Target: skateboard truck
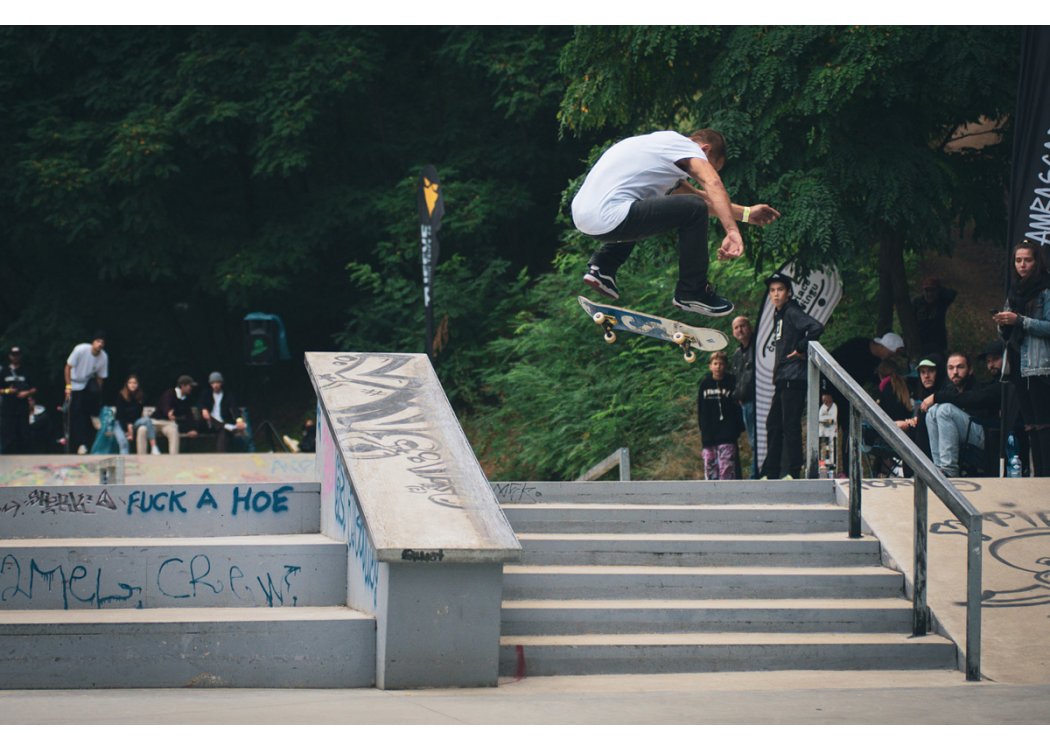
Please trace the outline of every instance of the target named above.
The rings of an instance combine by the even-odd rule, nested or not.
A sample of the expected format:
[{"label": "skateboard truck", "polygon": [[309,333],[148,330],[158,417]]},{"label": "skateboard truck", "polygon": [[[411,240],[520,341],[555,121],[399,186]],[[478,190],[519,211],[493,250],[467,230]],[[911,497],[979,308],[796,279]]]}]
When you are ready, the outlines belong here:
[{"label": "skateboard truck", "polygon": [[613,329],[616,323],[616,317],[602,312],[595,312],[592,317],[595,323],[601,326],[604,331],[604,339],[607,344],[615,343],[617,339],[616,333]]},{"label": "skateboard truck", "polygon": [[683,353],[683,357],[687,363],[694,363],[697,357],[696,353],[691,346],[692,338],[681,331],[677,331],[672,334],[672,343],[680,347]]}]

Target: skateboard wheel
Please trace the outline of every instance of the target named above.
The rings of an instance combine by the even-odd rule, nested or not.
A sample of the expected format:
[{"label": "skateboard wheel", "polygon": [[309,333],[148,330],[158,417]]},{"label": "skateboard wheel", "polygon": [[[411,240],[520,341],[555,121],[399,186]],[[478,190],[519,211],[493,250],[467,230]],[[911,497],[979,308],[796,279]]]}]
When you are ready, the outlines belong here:
[{"label": "skateboard wheel", "polygon": [[606,315],[602,312],[597,312],[593,314],[592,318],[594,322],[600,325],[604,323],[606,319]]},{"label": "skateboard wheel", "polygon": [[607,330],[604,335],[604,339],[606,343],[610,344],[614,343],[617,339],[616,333],[611,330]]},{"label": "skateboard wheel", "polygon": [[680,345],[685,343],[686,337],[684,333],[680,331],[677,331],[672,334],[672,340],[674,344]]},{"label": "skateboard wheel", "polygon": [[684,358],[687,363],[692,363],[696,361],[697,357],[696,352],[690,349],[683,354]]}]

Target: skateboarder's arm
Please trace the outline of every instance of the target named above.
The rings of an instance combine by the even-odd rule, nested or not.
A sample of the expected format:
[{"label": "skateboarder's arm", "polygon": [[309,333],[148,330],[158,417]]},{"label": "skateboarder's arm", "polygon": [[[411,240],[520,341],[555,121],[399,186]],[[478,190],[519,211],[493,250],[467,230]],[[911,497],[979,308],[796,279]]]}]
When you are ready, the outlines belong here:
[{"label": "skateboarder's arm", "polygon": [[[746,207],[731,202],[730,209],[735,221],[760,226],[766,226],[781,217],[780,212],[767,204],[756,204]],[[711,200],[706,191],[697,188],[687,181],[683,179],[671,192],[671,194],[694,194],[700,197],[711,207]]]},{"label": "skateboarder's arm", "polygon": [[711,211],[718,219],[726,232],[726,236],[718,252],[719,259],[735,258],[743,255],[744,245],[732,211],[730,198],[718,173],[707,160],[695,157],[676,164],[701,184],[707,196],[705,200]]}]

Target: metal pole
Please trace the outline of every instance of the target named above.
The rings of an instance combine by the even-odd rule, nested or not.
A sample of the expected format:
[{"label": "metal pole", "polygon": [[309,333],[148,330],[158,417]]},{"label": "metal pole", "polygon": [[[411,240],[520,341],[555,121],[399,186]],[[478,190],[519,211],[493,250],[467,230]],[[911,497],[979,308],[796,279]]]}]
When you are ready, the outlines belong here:
[{"label": "metal pole", "polygon": [[929,626],[927,603],[927,561],[928,539],[928,516],[927,485],[917,476],[914,481],[914,556],[913,609],[913,635],[919,636],[927,634]]},{"label": "metal pole", "polygon": [[972,518],[967,537],[968,546],[967,565],[967,617],[966,640],[966,681],[978,681],[982,678],[980,672],[981,656],[981,611],[982,593],[981,588],[982,568],[983,520],[979,515]]},{"label": "metal pole", "polygon": [[861,538],[861,482],[862,478],[861,463],[861,421],[859,411],[850,404],[849,464],[850,471],[849,484],[849,538]]},{"label": "metal pole", "polygon": [[619,452],[620,468],[620,481],[630,481],[631,477],[630,455],[628,447],[622,447]]},{"label": "metal pole", "polygon": [[806,469],[805,476],[809,478],[818,478],[819,452],[819,434],[818,423],[820,400],[819,392],[820,374],[817,364],[813,358],[809,358],[807,368],[807,392]]}]

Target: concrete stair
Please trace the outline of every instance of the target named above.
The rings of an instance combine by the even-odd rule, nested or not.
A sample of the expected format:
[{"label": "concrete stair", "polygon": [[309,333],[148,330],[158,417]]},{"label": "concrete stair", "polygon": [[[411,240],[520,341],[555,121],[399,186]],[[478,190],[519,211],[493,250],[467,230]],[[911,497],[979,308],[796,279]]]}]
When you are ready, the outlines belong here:
[{"label": "concrete stair", "polygon": [[219,485],[67,487],[56,489],[0,487],[0,683],[6,688],[176,687],[187,686],[257,687],[352,687],[372,685],[375,678],[375,619],[347,607],[347,545],[321,534],[319,484],[255,485]]},{"label": "concrete stair", "polygon": [[956,645],[941,636],[911,637],[911,603],[904,598],[902,575],[881,565],[879,540],[869,537],[853,541],[846,536],[847,510],[835,504],[831,481],[743,482],[614,482],[496,485],[497,495],[523,546],[522,564],[505,566],[500,668],[504,676],[761,670],[956,669]]}]

